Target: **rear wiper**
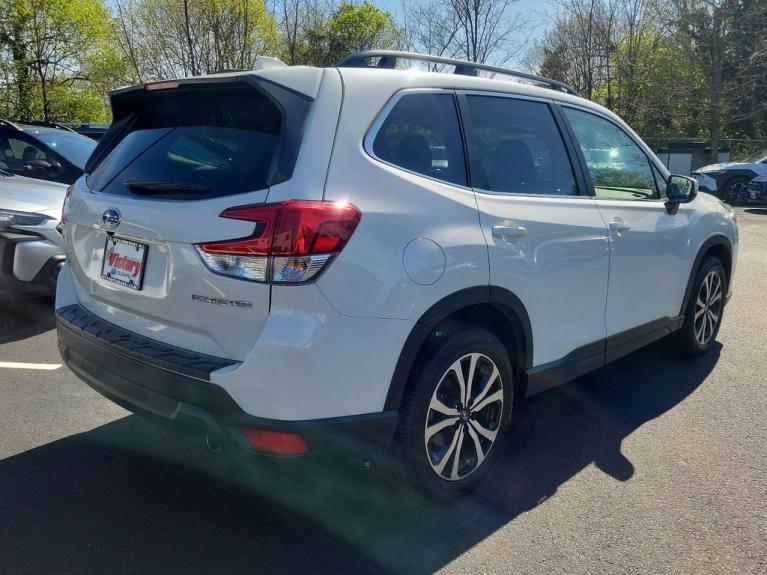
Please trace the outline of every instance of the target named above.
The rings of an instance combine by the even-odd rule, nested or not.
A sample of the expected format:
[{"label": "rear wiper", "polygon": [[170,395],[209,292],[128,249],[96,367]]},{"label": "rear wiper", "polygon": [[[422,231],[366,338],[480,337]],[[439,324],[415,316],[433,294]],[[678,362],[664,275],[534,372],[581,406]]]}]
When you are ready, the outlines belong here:
[{"label": "rear wiper", "polygon": [[209,188],[203,185],[188,183],[180,183],[160,181],[148,181],[126,180],[123,183],[126,188],[135,193],[144,194],[203,193],[209,192]]}]

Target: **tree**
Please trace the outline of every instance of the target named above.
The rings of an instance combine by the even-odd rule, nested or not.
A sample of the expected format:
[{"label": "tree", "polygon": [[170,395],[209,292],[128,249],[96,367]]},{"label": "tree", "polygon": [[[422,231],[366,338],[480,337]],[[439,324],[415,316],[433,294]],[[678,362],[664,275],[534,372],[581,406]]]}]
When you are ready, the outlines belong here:
[{"label": "tree", "polygon": [[99,0],[8,0],[0,12],[0,46],[4,51],[2,59],[8,84],[4,93],[14,101],[12,116],[27,119],[41,117],[47,120],[57,119],[62,100],[70,89],[80,92],[81,111],[85,113],[85,102],[90,102],[89,115],[105,117],[105,110],[102,94],[93,91],[89,85],[89,64],[103,52],[109,52],[109,39],[112,31],[109,13]]},{"label": "tree", "polygon": [[331,11],[331,7],[326,1],[308,0],[279,0],[275,7],[275,12],[280,40],[280,54],[285,62],[290,65],[294,65],[309,62],[313,51],[311,40],[318,32],[322,31]]},{"label": "tree", "polygon": [[640,133],[652,142],[671,137],[701,137],[704,126],[702,110],[705,106],[705,97],[703,75],[698,62],[679,43],[675,35],[663,35],[657,30],[647,29],[640,38],[632,38],[627,35],[620,39],[614,57],[614,76],[612,81],[614,98],[613,109]]},{"label": "tree", "polygon": [[511,7],[517,0],[432,0],[426,3],[412,3],[404,8],[408,42],[412,50],[434,54],[460,58],[476,62],[491,62],[502,65],[518,54],[526,45],[529,40],[529,33],[524,32],[529,28],[530,20],[519,13],[512,12]]},{"label": "tree", "polygon": [[319,66],[332,65],[351,53],[376,48],[387,49],[397,48],[401,38],[401,31],[397,29],[390,14],[379,9],[367,2],[356,4],[349,2],[341,2],[335,10],[327,23],[324,38],[314,38],[320,41],[324,40],[324,53],[317,58],[312,63]]},{"label": "tree", "polygon": [[558,10],[550,30],[535,46],[541,74],[564,81],[573,86],[591,100],[599,93],[604,93],[606,102],[610,106],[612,97],[610,83],[612,72],[612,57],[616,48],[618,5],[614,0],[558,0],[556,4]]},{"label": "tree", "polygon": [[120,49],[133,69],[134,76],[141,81],[164,78],[204,74],[226,69],[246,69],[254,67],[257,56],[277,49],[277,35],[275,17],[266,10],[263,0],[115,0],[115,11]]},{"label": "tree", "polygon": [[[760,115],[764,116],[766,110],[763,92],[759,94],[759,89],[764,87],[765,60],[767,56],[767,6],[763,1],[753,0],[671,0],[668,13],[676,21],[680,32],[688,38],[688,46],[700,63],[708,98],[708,129],[711,146],[712,160],[716,160],[723,127],[747,119],[753,121]],[[750,104],[742,111],[742,102]]]},{"label": "tree", "polygon": [[[459,24],[455,13],[452,9],[448,9],[449,3],[444,0],[430,0],[426,2],[415,2],[408,4],[403,4],[406,43],[409,50],[417,52],[440,56],[454,57],[458,55],[457,38],[459,31]],[[433,65],[429,68],[436,71],[442,67],[438,65]]]}]

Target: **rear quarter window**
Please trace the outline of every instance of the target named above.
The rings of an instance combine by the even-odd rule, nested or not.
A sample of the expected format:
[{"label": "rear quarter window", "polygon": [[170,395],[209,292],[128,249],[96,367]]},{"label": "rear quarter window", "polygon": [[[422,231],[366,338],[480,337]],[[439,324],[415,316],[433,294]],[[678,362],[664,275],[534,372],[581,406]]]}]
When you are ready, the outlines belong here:
[{"label": "rear quarter window", "polygon": [[399,98],[380,126],[373,140],[372,152],[375,157],[397,167],[435,179],[463,186],[467,185],[465,158],[455,99],[452,93],[422,93],[418,94],[406,94]]}]

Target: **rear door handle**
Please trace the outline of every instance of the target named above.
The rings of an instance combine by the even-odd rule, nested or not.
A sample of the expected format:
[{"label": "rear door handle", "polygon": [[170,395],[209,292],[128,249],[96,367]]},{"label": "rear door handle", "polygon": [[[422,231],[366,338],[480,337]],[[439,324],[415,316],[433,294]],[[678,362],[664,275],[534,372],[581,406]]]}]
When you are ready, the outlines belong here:
[{"label": "rear door handle", "polygon": [[494,237],[500,238],[509,243],[519,240],[527,235],[527,229],[520,226],[494,226],[492,229],[492,233]]},{"label": "rear door handle", "polygon": [[613,231],[620,233],[631,229],[631,225],[624,221],[615,220],[609,224],[609,228]]}]

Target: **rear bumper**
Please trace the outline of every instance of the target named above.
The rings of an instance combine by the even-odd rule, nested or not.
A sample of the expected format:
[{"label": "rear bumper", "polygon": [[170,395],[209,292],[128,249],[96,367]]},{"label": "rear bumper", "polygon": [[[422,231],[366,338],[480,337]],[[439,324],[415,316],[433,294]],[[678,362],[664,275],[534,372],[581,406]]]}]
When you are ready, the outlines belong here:
[{"label": "rear bumper", "polygon": [[56,313],[59,347],[64,362],[83,381],[109,399],[132,412],[194,428],[215,437],[219,442],[236,446],[246,452],[263,455],[251,447],[240,431],[241,426],[267,430],[299,433],[308,443],[311,455],[335,453],[364,452],[389,447],[398,421],[396,411],[304,421],[284,421],[260,418],[244,412],[223,388],[209,381],[210,373],[235,362],[170,347],[129,332],[102,320],[76,304],[57,309]]}]

